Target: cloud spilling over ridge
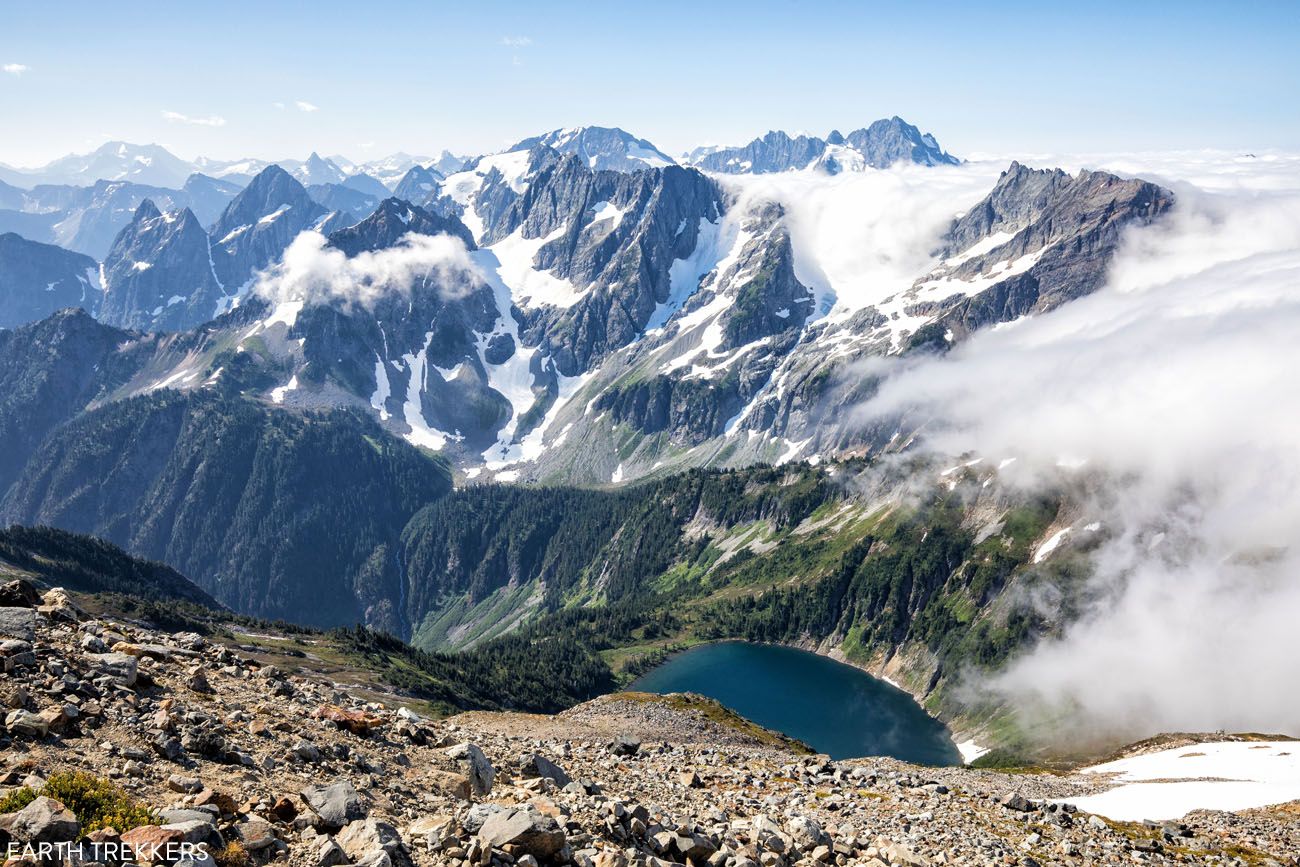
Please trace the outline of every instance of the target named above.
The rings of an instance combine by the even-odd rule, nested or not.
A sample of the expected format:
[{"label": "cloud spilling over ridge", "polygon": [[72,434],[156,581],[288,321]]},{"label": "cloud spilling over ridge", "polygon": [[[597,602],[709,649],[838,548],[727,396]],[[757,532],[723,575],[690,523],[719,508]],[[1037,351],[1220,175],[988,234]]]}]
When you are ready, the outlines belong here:
[{"label": "cloud spilling over ridge", "polygon": [[299,234],[286,250],[279,262],[260,275],[254,290],[256,294],[273,302],[303,301],[309,304],[359,305],[369,307],[382,297],[395,293],[409,293],[417,281],[431,280],[445,297],[459,297],[484,280],[482,274],[462,241],[449,235],[406,234],[394,247],[360,253],[350,258],[341,251],[328,245],[325,237],[318,232],[306,231]]},{"label": "cloud spilling over ridge", "polygon": [[1114,263],[1106,289],[1047,314],[979,334],[946,357],[896,369],[864,412],[875,417],[910,411],[928,417],[927,447],[946,453],[1019,459],[1002,473],[1006,481],[1030,487],[1063,474],[1087,473],[1090,485],[1102,482],[1077,523],[1101,522],[1106,531],[1092,557],[1095,572],[1082,618],[1014,663],[987,687],[1068,727],[1134,736],[1162,730],[1269,730],[1300,734],[1300,694],[1292,689],[1300,638],[1300,414],[1300,158],[1178,157],[1162,166],[1154,157],[1142,157],[1144,176],[1161,179],[1178,193],[1178,206],[1164,221],[1131,231]]},{"label": "cloud spilling over ridge", "polygon": [[715,176],[736,198],[739,213],[762,202],[778,202],[784,210],[793,248],[796,277],[817,294],[819,312],[834,308],[843,313],[874,304],[907,287],[933,264],[933,250],[956,214],[966,211],[988,193],[1010,160],[926,168],[901,163],[888,170],[843,173],[832,176],[817,171]]}]

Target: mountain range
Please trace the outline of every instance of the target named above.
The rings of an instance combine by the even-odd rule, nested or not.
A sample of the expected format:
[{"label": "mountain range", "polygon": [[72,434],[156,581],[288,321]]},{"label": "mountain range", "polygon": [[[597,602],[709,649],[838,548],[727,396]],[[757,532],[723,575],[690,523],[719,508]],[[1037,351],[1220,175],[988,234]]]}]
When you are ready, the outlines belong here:
[{"label": "mountain range", "polygon": [[[267,163],[236,183],[190,172],[179,187],[148,187],[139,173],[81,187],[0,189],[9,214],[77,213],[87,226],[105,212],[85,206],[85,189],[113,200],[115,234],[97,257],[11,232],[0,241],[0,521],[92,534],[183,572],[216,601],[239,612],[327,626],[361,622],[432,648],[468,648],[524,628],[627,648],[645,639],[647,624],[707,610],[709,618],[678,623],[681,636],[810,640],[868,659],[903,659],[891,672],[932,692],[971,660],[993,665],[1049,624],[1007,604],[1006,589],[1033,584],[1041,538],[1086,503],[1080,491],[1034,499],[977,470],[942,476],[927,466],[874,477],[881,455],[905,455],[919,423],[906,417],[865,423],[852,411],[888,376],[880,362],[946,354],[978,332],[1043,314],[1098,290],[1128,229],[1165,219],[1176,199],[1160,185],[1104,172],[964,165],[896,117],[822,140],[774,132],[746,146],[672,160],[644,139],[600,127],[544,133],[501,153],[437,163],[400,159],[368,168],[316,155],[294,166]],[[862,210],[902,183],[928,204],[902,216]],[[888,248],[906,221],[916,238]]]}]

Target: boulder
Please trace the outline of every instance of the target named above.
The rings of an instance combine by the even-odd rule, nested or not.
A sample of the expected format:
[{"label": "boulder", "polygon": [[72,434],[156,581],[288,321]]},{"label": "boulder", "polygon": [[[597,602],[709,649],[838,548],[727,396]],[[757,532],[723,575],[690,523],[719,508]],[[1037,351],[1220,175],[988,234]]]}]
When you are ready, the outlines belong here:
[{"label": "boulder", "polygon": [[418,841],[423,843],[430,851],[436,851],[441,848],[444,843],[455,836],[456,830],[456,823],[454,817],[445,815],[437,815],[418,819],[407,828],[407,837],[413,844]]},{"label": "boulder", "polygon": [[337,705],[327,704],[320,707],[314,712],[314,716],[333,723],[339,728],[361,736],[367,735],[371,731],[380,727],[384,724],[383,718],[360,710],[352,710],[343,708]]},{"label": "boulder", "polygon": [[273,828],[269,822],[256,816],[251,816],[233,827],[234,834],[241,844],[249,851],[256,852],[273,846],[277,841]]},{"label": "boulder", "polygon": [[392,825],[373,818],[362,821],[353,822],[346,827],[335,837],[335,841],[351,860],[360,864],[369,863],[379,854],[386,854],[393,867],[410,867],[412,863],[399,834]]},{"label": "boulder", "polygon": [[1031,812],[1035,809],[1033,803],[1018,793],[1011,793],[1000,803],[1004,808],[1018,812]]},{"label": "boulder", "polygon": [[292,748],[293,754],[303,761],[310,763],[318,763],[323,760],[323,756],[319,748],[309,741],[301,739]]},{"label": "boulder", "polygon": [[22,709],[18,709],[7,714],[5,718],[5,728],[13,735],[29,738],[43,738],[48,734],[49,724],[47,720],[38,714]]},{"label": "boulder", "polygon": [[609,746],[609,750],[613,755],[626,757],[635,755],[639,752],[641,745],[640,740],[625,734],[617,737]]},{"label": "boulder", "polygon": [[166,824],[161,827],[169,831],[175,831],[181,834],[184,842],[195,844],[214,840],[218,832],[215,823],[211,821],[195,820]]},{"label": "boulder", "polygon": [[193,777],[176,774],[171,774],[167,781],[167,786],[171,791],[184,794],[196,794],[204,789],[204,785],[198,777]]},{"label": "boulder", "polygon": [[830,845],[831,841],[829,837],[817,822],[807,816],[795,815],[788,820],[785,826],[785,831],[799,849],[810,852],[819,845]]},{"label": "boulder", "polygon": [[327,786],[314,786],[304,789],[300,794],[303,800],[315,813],[319,818],[319,826],[329,830],[337,830],[352,822],[365,818],[368,812],[367,806],[362,798],[348,781],[342,780]]},{"label": "boulder", "polygon": [[113,652],[98,654],[87,654],[86,658],[95,676],[105,676],[110,678],[119,685],[125,687],[134,687],[138,678],[138,658],[124,653]]},{"label": "boulder", "polygon": [[6,832],[15,840],[25,843],[51,843],[68,842],[76,839],[81,831],[77,817],[59,801],[41,795],[21,810],[0,816],[0,831]]},{"label": "boulder", "polygon": [[0,637],[15,639],[31,642],[35,637],[35,630],[37,622],[36,612],[32,608],[16,607],[0,607]]},{"label": "boulder", "polygon": [[571,778],[558,766],[543,756],[533,753],[523,757],[521,764],[521,773],[524,778],[550,779],[558,786],[562,788],[571,782]]},{"label": "boulder", "polygon": [[541,813],[531,806],[520,808],[504,810],[489,817],[478,831],[478,841],[486,848],[500,848],[507,845],[515,846],[522,853],[532,855],[540,860],[549,860],[554,858],[566,844],[566,836],[554,819]]},{"label": "boulder", "polygon": [[446,750],[446,755],[460,762],[470,781],[474,794],[480,796],[488,794],[491,790],[495,777],[495,769],[482,750],[475,744],[466,742],[454,746]]},{"label": "boulder", "polygon": [[427,780],[431,789],[438,793],[461,800],[467,801],[471,799],[472,788],[469,778],[462,774],[431,769],[427,773]]},{"label": "boulder", "polygon": [[152,824],[133,828],[120,835],[120,842],[136,853],[137,860],[148,863],[165,861],[164,855],[168,847],[174,847],[185,841],[185,832],[175,828],[165,828]]},{"label": "boulder", "polygon": [[0,607],[33,608],[41,603],[41,596],[33,584],[24,578],[0,584]]},{"label": "boulder", "polygon": [[63,588],[53,588],[42,596],[41,603],[35,608],[40,612],[52,620],[75,623],[82,619],[83,614]]}]

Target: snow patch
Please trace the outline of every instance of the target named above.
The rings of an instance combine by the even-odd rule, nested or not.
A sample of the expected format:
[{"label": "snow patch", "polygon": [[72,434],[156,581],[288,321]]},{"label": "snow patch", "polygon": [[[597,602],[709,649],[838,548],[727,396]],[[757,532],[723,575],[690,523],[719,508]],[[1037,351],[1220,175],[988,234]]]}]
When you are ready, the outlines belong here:
[{"label": "snow patch", "polygon": [[1196,809],[1234,811],[1265,806],[1300,799],[1300,742],[1219,742],[1195,744],[1119,760],[1085,769],[1084,773],[1115,774],[1120,786],[1101,793],[1066,800],[1084,810],[1120,821],[1161,820],[1177,819]]}]

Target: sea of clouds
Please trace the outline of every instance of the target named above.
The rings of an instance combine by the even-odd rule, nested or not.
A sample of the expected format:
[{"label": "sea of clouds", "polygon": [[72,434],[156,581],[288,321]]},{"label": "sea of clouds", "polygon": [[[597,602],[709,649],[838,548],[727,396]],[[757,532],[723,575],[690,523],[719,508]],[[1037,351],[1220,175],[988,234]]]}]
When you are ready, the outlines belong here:
[{"label": "sea of clouds", "polygon": [[925,447],[941,454],[1017,460],[1003,471],[1004,482],[1029,488],[1058,481],[1062,472],[1086,473],[1096,493],[1072,533],[1095,521],[1107,530],[1093,554],[1088,610],[1059,637],[1040,643],[984,687],[1041,719],[1051,719],[1062,735],[1085,731],[1132,735],[1171,730],[1258,730],[1300,733],[1300,693],[1292,688],[1300,652],[1300,369],[1300,156],[1199,152],[1086,158],[1044,157],[1042,164],[1108,169],[1157,181],[1176,191],[1178,205],[1164,220],[1128,231],[1103,290],[1050,312],[977,334],[946,356],[894,368],[864,412],[869,417],[925,417]]}]

